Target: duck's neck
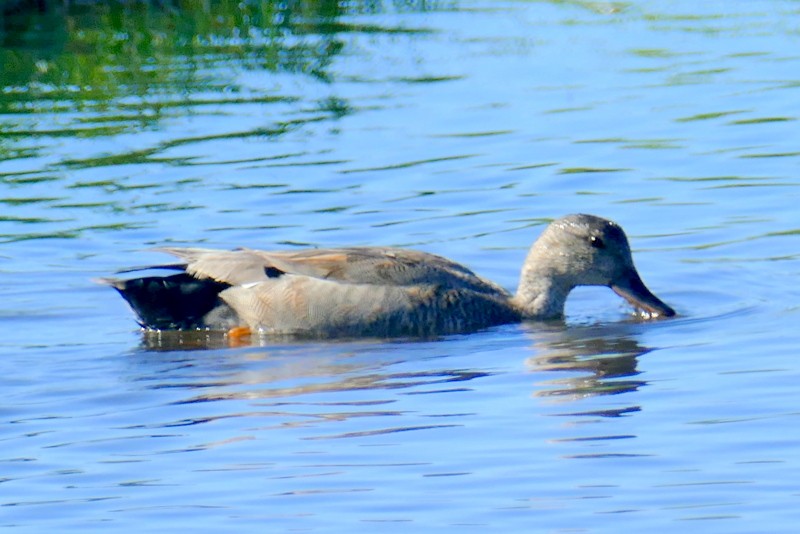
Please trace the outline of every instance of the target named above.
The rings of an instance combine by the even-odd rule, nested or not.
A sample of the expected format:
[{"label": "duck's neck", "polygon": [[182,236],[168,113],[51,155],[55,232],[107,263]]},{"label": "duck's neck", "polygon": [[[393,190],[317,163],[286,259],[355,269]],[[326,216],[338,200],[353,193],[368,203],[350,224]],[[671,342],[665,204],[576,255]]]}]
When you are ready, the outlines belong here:
[{"label": "duck's neck", "polygon": [[570,292],[575,286],[567,275],[546,262],[542,262],[536,246],[534,245],[529,253],[522,270],[517,291],[512,301],[524,318],[538,320],[555,319],[563,317],[566,300]]}]

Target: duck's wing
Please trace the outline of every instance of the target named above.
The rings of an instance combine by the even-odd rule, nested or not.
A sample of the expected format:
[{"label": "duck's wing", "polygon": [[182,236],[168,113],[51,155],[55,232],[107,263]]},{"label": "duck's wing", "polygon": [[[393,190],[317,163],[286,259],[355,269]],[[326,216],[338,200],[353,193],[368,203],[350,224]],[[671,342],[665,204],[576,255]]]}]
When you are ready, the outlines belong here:
[{"label": "duck's wing", "polygon": [[[262,257],[249,250],[223,250],[196,248],[170,247],[163,247],[155,250],[176,256],[184,262],[183,267],[187,274],[199,279],[210,279],[232,285],[240,285],[267,280],[270,276],[269,265],[265,263]],[[274,273],[275,277],[281,273]]]},{"label": "duck's wing", "polygon": [[300,251],[265,251],[246,249],[230,251],[190,248],[164,248],[160,250],[176,256],[186,262],[186,272],[199,278],[209,278],[234,285],[253,283],[290,274],[331,281],[353,284],[400,286],[432,285],[455,289],[468,289],[482,293],[507,294],[501,287],[480,277],[465,267],[441,256],[414,250],[377,247],[353,247],[332,249],[312,249]]}]

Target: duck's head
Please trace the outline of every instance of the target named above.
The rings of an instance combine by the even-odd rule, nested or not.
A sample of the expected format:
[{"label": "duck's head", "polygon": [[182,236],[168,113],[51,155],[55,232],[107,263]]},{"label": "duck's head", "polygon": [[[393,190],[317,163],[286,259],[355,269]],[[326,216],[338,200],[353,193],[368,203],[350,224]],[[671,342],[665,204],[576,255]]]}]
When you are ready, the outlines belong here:
[{"label": "duck's head", "polygon": [[622,228],[612,221],[592,215],[576,214],[564,217],[551,223],[532,247],[524,269],[519,293],[524,292],[523,283],[528,283],[528,289],[539,294],[540,306],[546,305],[541,315],[561,315],[567,295],[574,287],[584,285],[596,285],[609,287],[638,309],[642,310],[650,316],[675,316],[675,311],[652,293],[644,284],[634,265],[628,240]]}]

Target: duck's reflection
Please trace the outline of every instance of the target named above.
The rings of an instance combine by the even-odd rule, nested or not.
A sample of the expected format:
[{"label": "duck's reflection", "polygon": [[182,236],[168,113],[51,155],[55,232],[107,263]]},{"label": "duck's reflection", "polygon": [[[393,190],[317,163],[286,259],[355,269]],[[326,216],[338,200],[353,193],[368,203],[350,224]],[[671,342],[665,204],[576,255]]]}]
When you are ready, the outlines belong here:
[{"label": "duck's reflection", "polygon": [[[332,343],[305,343],[289,340],[252,340],[246,350],[247,370],[242,369],[221,381],[210,381],[217,387],[185,402],[234,398],[276,398],[329,391],[400,389],[414,390],[438,384],[469,381],[491,375],[491,370],[428,368],[399,373],[390,371],[398,362],[439,353],[444,364],[450,351],[479,350],[485,348],[486,338],[476,336],[472,342],[467,335],[458,346],[434,341],[407,343],[369,341]],[[531,345],[525,348],[530,355],[524,360],[528,369],[544,377],[538,384],[534,396],[570,401],[592,396],[613,395],[635,391],[647,383],[639,378],[638,358],[650,350],[638,343],[640,325],[633,323],[617,323],[609,325],[581,326],[558,324],[537,325],[530,331]],[[142,339],[142,349],[157,353],[231,348],[231,341],[219,332],[145,332]],[[258,388],[244,391],[239,387],[233,391],[227,386],[257,384]]]},{"label": "duck's reflection", "polygon": [[[138,363],[147,362],[148,372],[136,380],[150,383],[153,389],[172,391],[172,407],[194,405],[202,416],[174,419],[155,424],[160,427],[182,426],[206,423],[222,418],[243,417],[270,420],[265,427],[294,427],[372,417],[385,423],[376,428],[357,431],[375,434],[453,426],[447,419],[462,417],[464,413],[445,402],[431,421],[423,425],[406,426],[388,424],[406,412],[391,409],[398,395],[425,395],[448,394],[471,389],[469,383],[492,374],[489,370],[455,368],[442,364],[451,356],[440,342],[401,343],[376,341],[325,343],[275,342],[231,351],[223,335],[194,332],[150,332],[143,339],[144,351],[137,356]],[[207,416],[204,405],[218,401],[243,402],[240,407],[221,415]],[[308,437],[314,439],[351,436],[353,431],[342,434]]]},{"label": "duck's reflection", "polygon": [[534,372],[554,372],[558,377],[545,379],[539,384],[543,388],[535,392],[535,396],[558,398],[568,401],[592,396],[613,395],[635,391],[645,385],[646,381],[635,378],[641,373],[638,369],[638,358],[652,350],[639,344],[635,324],[620,323],[600,326],[551,328],[537,331],[534,336],[535,355],[526,359],[526,366]]},{"label": "duck's reflection", "polygon": [[[184,361],[192,351],[203,349],[220,355],[232,367],[238,367],[233,374],[224,373],[215,380],[200,383],[199,388],[211,385],[216,392],[203,394],[183,402],[196,402],[234,398],[262,399],[281,398],[322,392],[407,389],[416,394],[440,392],[441,388],[452,390],[454,386],[445,384],[468,381],[490,375],[489,371],[464,369],[431,368],[394,372],[389,371],[419,356],[428,360],[431,348],[443,346],[436,342],[402,343],[370,340],[321,343],[306,342],[288,337],[282,338],[256,338],[239,352],[233,353],[223,349],[231,349],[230,340],[220,332],[205,332],[153,331],[144,333],[142,347],[154,355],[173,355],[176,361]],[[258,389],[228,391],[228,386],[241,386],[254,385]],[[445,350],[440,357],[448,355]]]}]

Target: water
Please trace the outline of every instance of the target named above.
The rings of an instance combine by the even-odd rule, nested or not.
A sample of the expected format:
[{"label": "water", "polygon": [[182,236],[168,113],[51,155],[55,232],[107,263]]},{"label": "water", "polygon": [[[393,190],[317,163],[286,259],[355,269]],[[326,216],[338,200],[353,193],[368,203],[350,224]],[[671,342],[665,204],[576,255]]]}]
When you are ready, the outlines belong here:
[{"label": "water", "polygon": [[[793,532],[798,519],[798,284],[798,63],[797,2],[475,2],[463,2],[219,3],[211,12],[144,5],[89,8],[75,1],[67,13],[55,2],[44,14],[23,10],[3,15],[0,106],[0,370],[5,401],[0,409],[0,524],[12,531],[161,531],[168,529],[263,531],[458,531],[612,532],[627,531]],[[681,313],[675,320],[637,323],[617,297],[602,288],[580,289],[569,300],[565,325],[510,325],[471,335],[424,342],[277,343],[228,348],[215,339],[142,337],[121,299],[89,279],[164,258],[146,248],[169,243],[283,248],[361,244],[411,246],[449,256],[512,289],[527,248],[548,220],[572,212],[596,213],[619,221],[629,232],[637,265],[649,287]]]}]

